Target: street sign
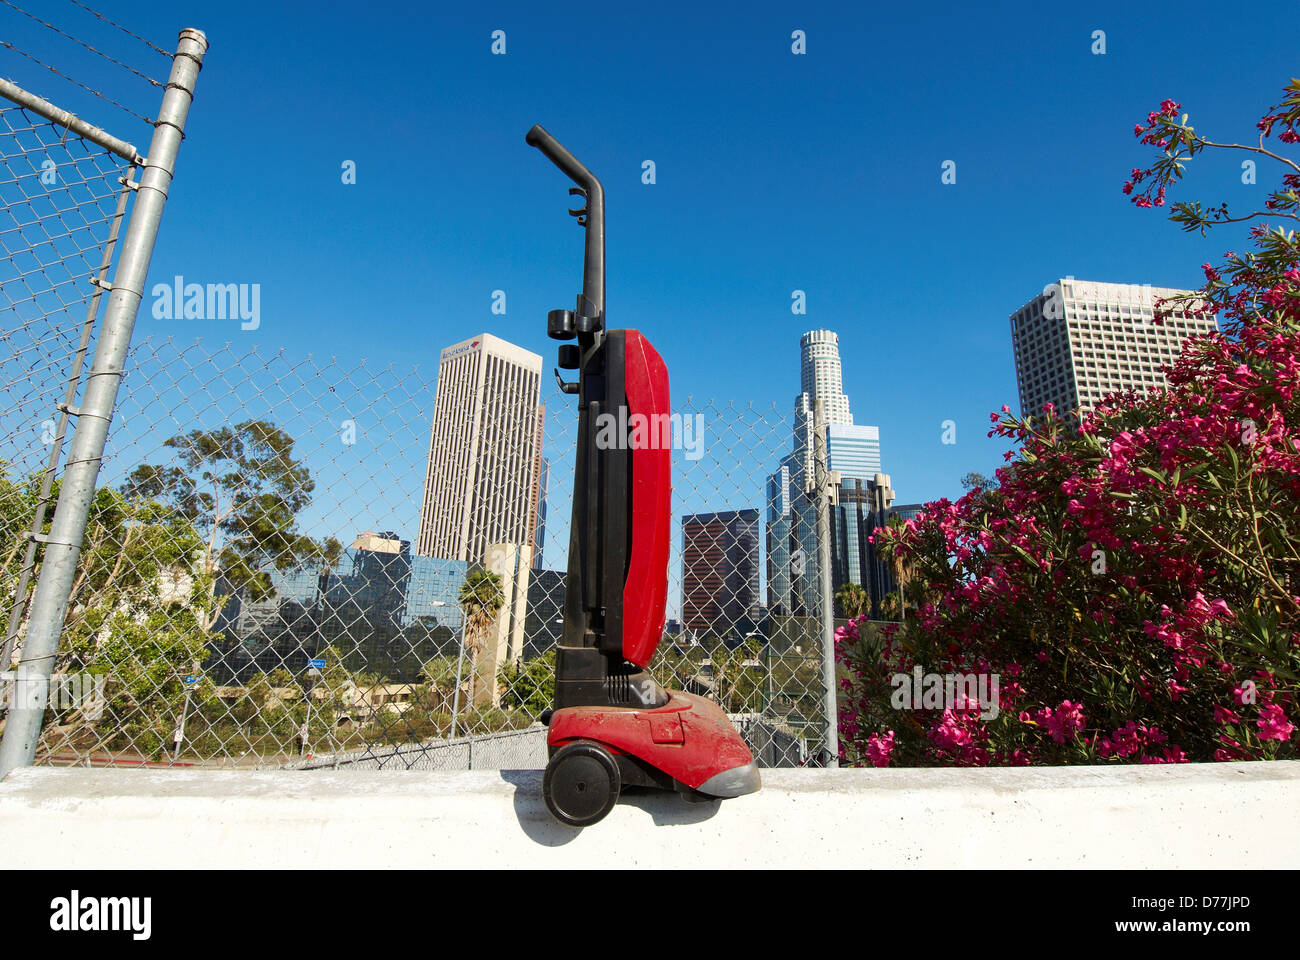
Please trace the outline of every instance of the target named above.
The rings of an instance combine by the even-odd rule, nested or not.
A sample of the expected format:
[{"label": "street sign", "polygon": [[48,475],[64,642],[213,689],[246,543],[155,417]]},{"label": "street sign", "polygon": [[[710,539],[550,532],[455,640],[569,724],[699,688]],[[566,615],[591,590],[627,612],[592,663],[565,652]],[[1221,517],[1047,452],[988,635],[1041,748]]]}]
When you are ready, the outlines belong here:
[{"label": "street sign", "polygon": [[313,659],[309,661],[309,667],[317,669],[323,669],[326,665],[326,659]]}]

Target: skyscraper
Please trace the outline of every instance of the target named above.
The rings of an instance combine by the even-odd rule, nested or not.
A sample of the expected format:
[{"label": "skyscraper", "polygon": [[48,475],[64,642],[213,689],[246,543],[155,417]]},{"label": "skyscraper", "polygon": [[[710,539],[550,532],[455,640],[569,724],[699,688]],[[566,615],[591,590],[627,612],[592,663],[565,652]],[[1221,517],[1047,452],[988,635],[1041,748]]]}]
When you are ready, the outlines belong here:
[{"label": "skyscraper", "polygon": [[[767,482],[767,507],[768,604],[771,615],[814,616],[820,605],[817,540],[816,505],[806,491],[815,471],[813,430],[816,401],[821,399],[826,422],[827,470],[840,473],[842,484],[872,481],[882,470],[878,426],[854,424],[849,399],[843,392],[841,361],[836,333],[825,329],[809,331],[801,337],[801,393],[796,397],[793,448]],[[848,556],[833,556],[833,568],[849,570]]]},{"label": "skyscraper", "polygon": [[1130,389],[1144,391],[1167,384],[1160,366],[1174,362],[1187,338],[1217,330],[1215,319],[1194,317],[1181,307],[1160,325],[1153,322],[1155,301],[1188,291],[1134,284],[1082,281],[1069,277],[1048,284],[1044,291],[1009,316],[1022,414],[1037,415],[1049,401],[1060,416],[1079,410],[1086,416],[1104,395]]},{"label": "skyscraper", "polygon": [[741,636],[753,630],[759,598],[758,511],[753,509],[687,515],[683,519],[683,547],[682,620],[686,629],[698,634],[720,637]]},{"label": "skyscraper", "polygon": [[842,366],[838,348],[838,335],[831,330],[820,329],[807,332],[801,338],[801,395],[810,398],[819,398],[824,401],[828,423],[853,424],[848,397],[842,391]]},{"label": "skyscraper", "polygon": [[534,549],[539,512],[542,426],[544,411],[539,402],[542,357],[486,333],[444,349],[441,354],[417,547],[418,554],[476,563],[484,561],[490,545],[509,544]]},{"label": "skyscraper", "polygon": [[842,389],[842,367],[838,347],[838,334],[829,330],[814,330],[803,334],[800,341],[801,353],[801,391],[795,400],[794,453],[800,461],[799,467],[810,476],[813,469],[813,451],[812,432],[816,400],[822,399],[826,424],[851,428],[843,435],[846,439],[861,435],[852,431],[853,421],[849,401]]}]

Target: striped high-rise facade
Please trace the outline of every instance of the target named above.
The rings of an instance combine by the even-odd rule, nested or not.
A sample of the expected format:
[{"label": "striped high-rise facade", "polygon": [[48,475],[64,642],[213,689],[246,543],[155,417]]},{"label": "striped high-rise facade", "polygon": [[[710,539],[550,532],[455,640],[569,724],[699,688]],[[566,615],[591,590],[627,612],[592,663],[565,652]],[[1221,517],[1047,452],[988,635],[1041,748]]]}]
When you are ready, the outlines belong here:
[{"label": "striped high-rise facade", "polygon": [[491,545],[515,544],[535,554],[541,490],[542,435],[545,412],[539,402],[542,357],[487,333],[446,348],[441,352],[417,548],[417,554],[476,563],[483,562]]},{"label": "striped high-rise facade", "polygon": [[1086,281],[1068,277],[1049,282],[1041,293],[1009,316],[1022,415],[1038,416],[1049,402],[1059,416],[1087,415],[1105,395],[1130,390],[1141,393],[1167,385],[1161,368],[1174,362],[1188,338],[1213,332],[1218,327],[1213,317],[1197,317],[1184,302],[1159,324],[1155,323],[1155,302],[1184,294],[1188,291],[1147,285]]},{"label": "striped high-rise facade", "polygon": [[744,509],[683,516],[682,593],[682,623],[695,636],[741,637],[755,629],[759,599],[759,568],[758,509]]}]

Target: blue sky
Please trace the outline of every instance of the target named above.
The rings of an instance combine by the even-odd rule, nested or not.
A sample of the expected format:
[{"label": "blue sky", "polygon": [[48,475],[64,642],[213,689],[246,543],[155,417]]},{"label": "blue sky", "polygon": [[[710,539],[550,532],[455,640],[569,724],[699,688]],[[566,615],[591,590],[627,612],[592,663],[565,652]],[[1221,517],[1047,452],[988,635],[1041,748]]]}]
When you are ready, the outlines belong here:
[{"label": "blue sky", "polygon": [[[170,50],[180,26],[204,28],[211,44],[150,278],[261,284],[261,328],[245,332],[233,321],[162,321],[142,313],[138,333],[263,343],[263,349],[419,364],[433,376],[440,348],[487,329],[552,359],[545,311],[571,305],[580,283],[582,237],[565,213],[568,182],[522,140],[529,125],[541,121],[603,179],[608,197],[608,322],[644,331],[668,361],[675,395],[790,407],[798,386],[798,336],[816,326],[839,331],[846,387],[858,422],[880,425],[884,463],[902,502],[957,495],[962,473],[995,469],[1005,447],[985,437],[989,411],[1017,403],[1007,315],[1057,276],[1195,286],[1201,263],[1240,243],[1238,237],[1187,237],[1157,213],[1133,209],[1119,191],[1130,168],[1146,162],[1131,127],[1166,96],[1180,100],[1200,128],[1242,140],[1294,70],[1294,4],[1258,3],[1228,11],[1216,3],[964,4],[571,4],[277,3],[97,0],[90,5]],[[2,37],[50,62],[76,65],[84,81],[147,115],[156,110],[157,91],[4,7]],[[150,130],[141,123],[0,48],[0,73],[145,147]],[[63,0],[15,1],[158,77],[167,61]],[[1185,195],[1243,203],[1266,188],[1243,186],[1235,165],[1206,158]],[[807,316],[791,315],[793,289],[807,291]],[[507,316],[490,314],[494,289],[507,291]],[[494,29],[506,30],[507,55],[489,53]],[[958,422],[957,444],[941,444],[941,422]],[[806,31],[807,55],[791,54],[792,30]],[[940,183],[943,161],[956,161],[957,184]],[[356,161],[357,184],[341,184],[341,164]],[[641,184],[642,161],[656,162],[657,183]],[[1096,29],[1106,31],[1106,55],[1090,53]]]}]

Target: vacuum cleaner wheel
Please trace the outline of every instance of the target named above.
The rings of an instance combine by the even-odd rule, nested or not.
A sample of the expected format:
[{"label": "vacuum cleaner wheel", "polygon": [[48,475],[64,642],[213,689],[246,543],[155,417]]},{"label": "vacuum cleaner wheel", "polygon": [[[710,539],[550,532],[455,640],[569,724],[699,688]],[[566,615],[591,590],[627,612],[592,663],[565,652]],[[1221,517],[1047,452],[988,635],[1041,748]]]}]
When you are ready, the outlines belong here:
[{"label": "vacuum cleaner wheel", "polygon": [[566,745],[556,752],[545,768],[543,780],[543,794],[547,807],[559,821],[575,827],[589,826],[603,819],[618,801],[621,784],[618,763],[608,750],[596,742],[581,740]]}]

